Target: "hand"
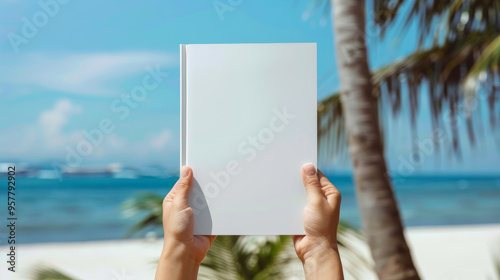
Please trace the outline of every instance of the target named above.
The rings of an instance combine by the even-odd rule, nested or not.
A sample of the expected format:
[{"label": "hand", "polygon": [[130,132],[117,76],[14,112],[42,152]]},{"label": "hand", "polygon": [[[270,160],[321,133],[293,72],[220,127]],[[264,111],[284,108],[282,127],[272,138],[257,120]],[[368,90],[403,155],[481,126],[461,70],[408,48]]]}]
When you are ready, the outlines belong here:
[{"label": "hand", "polygon": [[337,244],[337,230],[339,219],[341,197],[340,193],[330,181],[325,177],[321,171],[316,172],[316,168],[311,164],[303,165],[302,172],[302,177],[308,196],[308,203],[304,211],[304,222],[305,236],[294,236],[293,239],[296,253],[304,266],[304,270],[306,275],[306,279],[343,279],[343,274]]},{"label": "hand", "polygon": [[193,236],[194,220],[193,211],[188,204],[188,197],[191,189],[193,178],[193,173],[191,168],[187,166],[183,166],[181,170],[179,179],[163,201],[163,216],[164,238],[164,244],[155,279],[157,280],[164,279],[196,279],[200,263],[201,263],[212,244],[216,236]]}]

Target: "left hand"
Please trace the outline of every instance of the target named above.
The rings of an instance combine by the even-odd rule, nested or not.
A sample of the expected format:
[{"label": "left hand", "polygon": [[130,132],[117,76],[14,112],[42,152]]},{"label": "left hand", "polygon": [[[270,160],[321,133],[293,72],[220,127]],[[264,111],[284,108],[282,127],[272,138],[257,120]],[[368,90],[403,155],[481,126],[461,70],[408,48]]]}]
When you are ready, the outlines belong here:
[{"label": "left hand", "polygon": [[[183,166],[181,170],[179,179],[163,201],[163,212],[164,244],[162,254],[157,272],[156,279],[165,279],[160,270],[162,264],[168,265],[168,270],[169,279],[177,279],[172,275],[178,275],[180,278],[189,279],[194,275],[187,275],[185,270],[196,271],[196,275],[200,264],[204,258],[212,244],[216,236],[197,236],[193,235],[194,227],[194,217],[192,208],[188,204],[188,198],[191,190],[193,179],[193,172],[191,168],[187,166]],[[177,270],[179,274],[175,273]]]}]

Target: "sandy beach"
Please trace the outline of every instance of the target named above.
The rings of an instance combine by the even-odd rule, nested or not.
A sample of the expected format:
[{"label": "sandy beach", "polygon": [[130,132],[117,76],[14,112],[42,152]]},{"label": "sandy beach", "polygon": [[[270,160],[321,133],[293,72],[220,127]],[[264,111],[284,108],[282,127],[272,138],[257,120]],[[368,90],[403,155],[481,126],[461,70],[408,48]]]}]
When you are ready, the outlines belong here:
[{"label": "sandy beach", "polygon": [[[135,239],[130,240],[101,241],[73,243],[53,243],[18,245],[16,273],[9,272],[5,264],[0,272],[0,279],[33,279],[32,274],[36,268],[45,267],[54,268],[76,279],[130,280],[153,279],[157,260],[160,253],[162,244],[161,240],[148,241]],[[498,279],[499,275],[495,271],[494,258],[495,254],[500,262],[500,225],[490,225],[453,226],[441,227],[413,227],[406,230],[407,239],[411,247],[415,261],[423,279],[437,279],[441,280],[450,279]],[[358,247],[363,254],[369,254],[365,245],[357,243]],[[375,279],[374,274],[365,273],[362,279]],[[6,254],[7,246],[1,246],[0,250],[2,254]]]},{"label": "sandy beach", "polygon": [[443,280],[450,279],[500,279],[500,271],[495,270],[495,261],[500,267],[500,225],[483,225],[479,226],[465,226],[433,227],[411,228],[407,230],[407,238],[411,247],[415,261],[423,279],[439,279]]}]

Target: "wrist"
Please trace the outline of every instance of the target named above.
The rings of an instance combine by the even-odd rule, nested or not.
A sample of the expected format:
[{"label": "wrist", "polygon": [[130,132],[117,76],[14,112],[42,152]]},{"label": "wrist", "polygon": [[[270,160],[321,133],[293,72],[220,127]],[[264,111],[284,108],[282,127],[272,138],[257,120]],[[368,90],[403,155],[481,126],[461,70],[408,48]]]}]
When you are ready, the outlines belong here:
[{"label": "wrist", "polygon": [[324,246],[320,247],[317,247],[305,253],[302,260],[303,265],[316,264],[320,264],[322,263],[331,261],[331,260],[339,257],[339,255],[338,248],[333,246]]},{"label": "wrist", "polygon": [[191,266],[199,266],[201,262],[197,260],[197,259],[193,254],[192,250],[190,250],[189,246],[179,242],[174,243],[176,244],[169,244],[165,243],[162,250],[161,254],[161,258],[168,261],[173,262],[181,262],[186,265]]},{"label": "wrist", "polygon": [[[169,279],[177,279],[181,280],[190,279],[197,279],[200,262],[193,258],[192,253],[186,245],[182,244],[177,244],[174,246],[164,246],[160,258],[158,268],[165,272]],[[165,278],[159,277],[157,272],[157,279],[167,279]]]},{"label": "wrist", "polygon": [[343,272],[340,257],[338,251],[332,248],[323,251],[322,254],[317,254],[313,256],[309,256],[304,259],[303,264],[304,271],[306,278],[311,280],[326,279],[334,279],[338,280],[343,279]]},{"label": "wrist", "polygon": [[315,242],[315,246],[313,246],[306,251],[301,259],[306,277],[306,279],[343,279],[343,275],[340,257],[336,242],[332,244],[327,239],[320,242]]},{"label": "wrist", "polygon": [[329,257],[333,255],[338,255],[338,249],[336,241],[325,238],[310,238],[307,246],[304,247],[302,251],[299,255],[300,260],[304,263],[308,259],[317,260],[321,260],[322,257]]}]

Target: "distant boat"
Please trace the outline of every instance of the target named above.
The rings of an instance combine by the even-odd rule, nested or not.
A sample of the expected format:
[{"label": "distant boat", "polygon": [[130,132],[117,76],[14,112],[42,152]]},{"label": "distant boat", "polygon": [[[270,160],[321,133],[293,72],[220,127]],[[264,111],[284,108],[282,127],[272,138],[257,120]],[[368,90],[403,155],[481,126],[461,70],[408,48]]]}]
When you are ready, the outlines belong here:
[{"label": "distant boat", "polygon": [[109,177],[113,175],[113,171],[112,171],[108,169],[80,169],[76,170],[72,169],[63,170],[63,172],[62,173],[64,177]]},{"label": "distant boat", "polygon": [[135,169],[123,168],[125,169],[120,169],[119,171],[115,172],[113,172],[113,178],[122,179],[136,179],[139,177],[140,177]]},{"label": "distant boat", "polygon": [[[30,177],[35,175],[38,171],[39,170],[35,169],[21,170],[16,168],[15,175],[17,177]],[[10,176],[7,170],[1,170],[0,173],[0,177],[3,178]]]}]

